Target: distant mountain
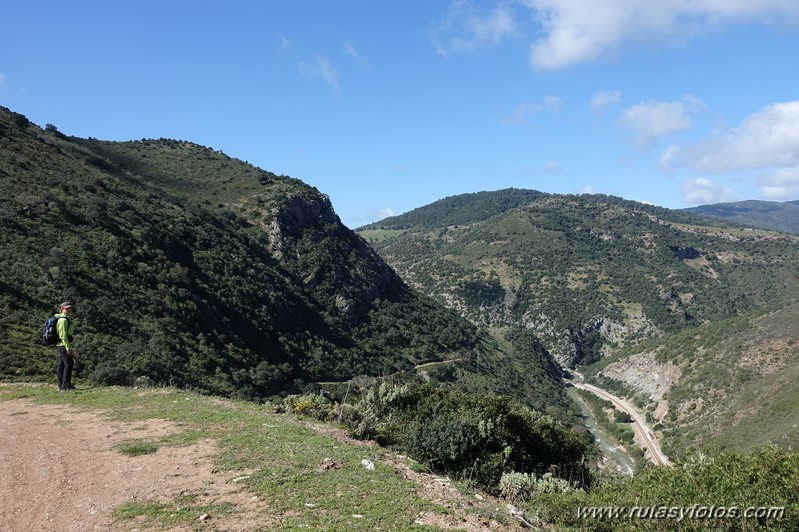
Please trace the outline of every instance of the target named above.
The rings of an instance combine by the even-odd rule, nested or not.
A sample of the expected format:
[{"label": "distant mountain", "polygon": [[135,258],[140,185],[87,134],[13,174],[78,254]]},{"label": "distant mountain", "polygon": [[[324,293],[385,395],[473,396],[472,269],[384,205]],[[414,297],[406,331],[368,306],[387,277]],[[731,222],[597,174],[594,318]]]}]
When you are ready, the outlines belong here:
[{"label": "distant mountain", "polygon": [[73,299],[77,305],[78,372],[99,382],[128,384],[137,379],[256,399],[285,390],[300,390],[312,382],[345,380],[361,374],[388,374],[424,363],[489,355],[474,326],[440,305],[410,289],[363,240],[341,224],[327,196],[296,179],[275,175],[206,147],[169,139],[111,142],[65,136],[52,126],[41,129],[21,115],[0,107],[0,310],[3,316],[4,341],[0,345],[0,377],[7,379],[54,378],[54,351],[37,343],[38,328],[62,299]]},{"label": "distant mountain", "polygon": [[[799,350],[795,341],[799,279],[799,237],[750,227],[602,195],[550,195],[530,191],[502,190],[447,198],[403,215],[376,222],[357,231],[412,285],[451,307],[474,323],[495,330],[526,330],[565,366],[580,366],[589,379],[637,400],[667,436],[667,450],[678,457],[692,448],[723,447],[736,439],[740,449],[771,443],[799,445],[795,376],[799,374]],[[475,215],[470,203],[493,206]]]},{"label": "distant mountain", "polygon": [[[447,198],[397,217],[388,218],[358,230],[411,285],[444,302],[474,323],[491,327],[520,326],[537,331],[545,347],[565,364],[585,364],[598,359],[601,353],[641,339],[740,314],[799,293],[797,237],[747,229],[692,214],[601,195],[553,195],[511,189]],[[480,205],[480,215],[475,216],[471,204]]]},{"label": "distant mountain", "polygon": [[778,202],[754,200],[749,200],[738,202],[711,204],[694,207],[685,210],[692,213],[733,222],[752,227],[799,234],[799,200],[784,202]]}]

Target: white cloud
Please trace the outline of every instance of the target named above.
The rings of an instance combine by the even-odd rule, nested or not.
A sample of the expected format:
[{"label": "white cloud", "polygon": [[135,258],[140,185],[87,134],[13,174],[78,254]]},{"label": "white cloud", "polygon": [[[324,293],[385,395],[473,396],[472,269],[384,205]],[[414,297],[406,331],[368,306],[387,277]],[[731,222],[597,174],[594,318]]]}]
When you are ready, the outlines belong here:
[{"label": "white cloud", "polygon": [[690,179],[683,182],[681,188],[681,199],[683,203],[690,204],[709,204],[735,201],[734,194],[730,188],[717,183],[705,177],[700,177],[695,179]]},{"label": "white cloud", "polygon": [[527,117],[531,114],[541,111],[546,111],[555,113],[559,111],[563,103],[561,99],[553,95],[548,95],[543,98],[541,102],[525,102],[519,105],[512,111],[510,115],[501,119],[501,123],[507,125],[524,125],[528,123]]},{"label": "white cloud", "polygon": [[510,115],[501,119],[501,123],[507,125],[523,125],[527,123],[527,115],[535,110],[536,108],[535,104],[526,102],[519,105],[512,111]]},{"label": "white cloud", "polygon": [[345,42],[344,45],[345,52],[351,57],[359,64],[362,66],[369,67],[369,62],[356,46],[350,42]]},{"label": "white cloud", "polygon": [[533,11],[544,30],[544,36],[531,45],[530,63],[533,68],[543,70],[556,70],[599,59],[613,53],[632,43],[651,43],[668,46],[684,43],[696,36],[727,25],[760,22],[785,25],[799,22],[799,3],[794,0],[654,0],[526,0],[519,0]]},{"label": "white cloud", "polygon": [[670,145],[665,149],[661,155],[659,165],[663,171],[664,171],[668,174],[673,174],[675,166],[679,165],[679,162],[682,156],[682,152],[680,147],[676,145]]},{"label": "white cloud", "polygon": [[7,81],[7,79],[5,75],[1,73],[0,74],[0,87],[5,86]]},{"label": "white cloud", "polygon": [[542,165],[541,170],[545,173],[555,173],[561,171],[561,166],[559,162],[554,160],[551,160],[546,162]]},{"label": "white cloud", "polygon": [[367,219],[370,223],[379,221],[389,217],[394,216],[394,212],[392,208],[382,208],[380,209],[376,209],[369,211],[366,215]]},{"label": "white cloud", "polygon": [[744,119],[738,127],[719,131],[710,138],[691,146],[670,148],[662,157],[662,161],[669,166],[687,166],[698,171],[713,173],[768,168],[789,168],[799,164],[799,100],[790,102],[771,104]]},{"label": "white cloud", "polygon": [[595,94],[591,100],[590,104],[589,104],[592,111],[597,112],[601,111],[610,106],[617,104],[621,101],[621,91],[603,91]]},{"label": "white cloud", "polygon": [[338,94],[340,90],[337,72],[328,59],[324,56],[316,55],[312,64],[308,64],[304,62],[299,62],[299,69],[301,74],[309,78],[320,78]]},{"label": "white cloud", "polygon": [[518,27],[511,9],[506,3],[500,2],[490,11],[483,11],[477,8],[471,0],[453,0],[448,7],[445,19],[434,31],[433,39],[438,53],[442,55],[447,55],[454,52],[470,52],[486,45],[496,45],[508,36],[514,36],[518,34]]},{"label": "white cloud", "polygon": [[631,129],[635,134],[634,145],[640,149],[652,148],[659,139],[676,132],[689,129],[692,124],[692,115],[698,112],[703,106],[702,101],[688,94],[681,101],[663,102],[643,102],[626,109],[618,120],[619,124]]},{"label": "white cloud", "polygon": [[562,100],[556,96],[550,95],[544,96],[543,102],[544,108],[549,111],[555,112],[559,111],[562,104]]},{"label": "white cloud", "polygon": [[785,201],[799,199],[799,165],[788,168],[781,168],[772,175],[761,177],[759,183],[761,194],[764,199]]}]

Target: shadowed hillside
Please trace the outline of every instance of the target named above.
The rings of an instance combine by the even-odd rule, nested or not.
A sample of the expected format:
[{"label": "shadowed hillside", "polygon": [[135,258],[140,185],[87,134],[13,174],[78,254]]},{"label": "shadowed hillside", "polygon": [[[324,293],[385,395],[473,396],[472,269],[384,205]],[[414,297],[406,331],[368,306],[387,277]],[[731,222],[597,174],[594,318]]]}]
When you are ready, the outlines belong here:
[{"label": "shadowed hillside", "polygon": [[308,382],[345,380],[354,375],[388,373],[423,363],[470,356],[479,347],[475,327],[409,289],[364,241],[341,224],[326,196],[298,180],[276,175],[202,146],[169,139],[115,142],[67,137],[48,124],[44,130],[8,109],[0,109],[0,218],[2,222],[0,302],[7,339],[0,348],[4,378],[53,377],[53,350],[37,344],[38,327],[61,300],[74,299],[77,305],[78,375],[106,383],[130,384],[137,379],[253,398],[305,386]]}]

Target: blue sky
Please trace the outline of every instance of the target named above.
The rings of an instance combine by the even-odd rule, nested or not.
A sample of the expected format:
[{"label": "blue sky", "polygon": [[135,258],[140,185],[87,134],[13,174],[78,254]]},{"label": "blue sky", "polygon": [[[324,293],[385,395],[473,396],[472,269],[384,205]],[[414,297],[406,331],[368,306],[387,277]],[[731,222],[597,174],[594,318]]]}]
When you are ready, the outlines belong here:
[{"label": "blue sky", "polygon": [[50,123],[68,135],[116,140],[168,137],[196,142],[273,172],[299,178],[329,195],[342,221],[352,228],[453,195],[511,187],[535,189],[552,193],[605,193],[673,208],[744,199],[799,200],[799,0],[537,0],[275,1],[31,1],[5,4],[0,42],[0,104],[43,126]]}]

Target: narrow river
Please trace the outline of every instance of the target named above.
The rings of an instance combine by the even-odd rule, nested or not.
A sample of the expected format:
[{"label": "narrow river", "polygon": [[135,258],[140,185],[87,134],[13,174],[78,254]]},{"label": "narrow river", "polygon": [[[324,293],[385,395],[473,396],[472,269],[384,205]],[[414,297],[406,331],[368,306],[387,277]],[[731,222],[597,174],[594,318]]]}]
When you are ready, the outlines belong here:
[{"label": "narrow river", "polygon": [[632,460],[624,450],[620,449],[613,444],[614,438],[603,431],[597,424],[590,409],[587,406],[580,398],[575,387],[569,386],[567,392],[577,403],[580,407],[584,419],[584,423],[594,437],[602,453],[608,460],[609,466],[626,475],[632,475],[634,471],[634,465]]}]

